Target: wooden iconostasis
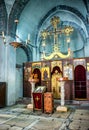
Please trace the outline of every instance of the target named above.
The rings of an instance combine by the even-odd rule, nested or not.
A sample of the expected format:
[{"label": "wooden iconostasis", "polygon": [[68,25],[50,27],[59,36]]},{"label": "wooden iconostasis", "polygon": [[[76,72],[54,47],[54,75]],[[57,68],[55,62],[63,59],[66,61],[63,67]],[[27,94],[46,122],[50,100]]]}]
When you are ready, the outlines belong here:
[{"label": "wooden iconostasis", "polygon": [[56,79],[63,77],[67,77],[68,79],[69,80],[65,82],[65,99],[67,100],[78,99],[76,98],[83,99],[88,99],[89,87],[88,88],[89,72],[88,70],[89,66],[89,62],[88,64],[89,59],[87,58],[81,58],[79,59],[69,59],[57,60],[51,61],[53,60],[48,61],[30,62],[24,63],[24,73],[23,90],[23,96],[26,97],[31,97],[31,85],[29,81],[28,81],[32,74],[37,74],[37,76],[39,80],[40,81],[35,84],[35,87],[40,86],[46,86],[46,91],[51,92],[53,92],[53,95],[55,99],[60,99],[61,95],[61,91],[60,82]]}]

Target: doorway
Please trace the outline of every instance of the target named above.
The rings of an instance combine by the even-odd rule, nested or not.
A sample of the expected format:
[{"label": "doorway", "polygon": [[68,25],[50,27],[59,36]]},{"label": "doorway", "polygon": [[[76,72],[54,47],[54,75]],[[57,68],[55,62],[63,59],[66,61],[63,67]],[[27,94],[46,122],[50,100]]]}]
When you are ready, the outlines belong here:
[{"label": "doorway", "polygon": [[60,67],[56,66],[55,66],[52,71],[51,74],[51,85],[54,98],[57,99],[61,98],[61,89],[60,86],[61,88],[60,83],[61,82],[57,81],[57,78],[61,78],[62,77],[62,73],[60,69]]},{"label": "doorway", "polygon": [[84,66],[80,65],[79,65],[75,67],[74,74],[74,78],[75,92],[75,98],[78,99],[86,99],[86,70]]}]

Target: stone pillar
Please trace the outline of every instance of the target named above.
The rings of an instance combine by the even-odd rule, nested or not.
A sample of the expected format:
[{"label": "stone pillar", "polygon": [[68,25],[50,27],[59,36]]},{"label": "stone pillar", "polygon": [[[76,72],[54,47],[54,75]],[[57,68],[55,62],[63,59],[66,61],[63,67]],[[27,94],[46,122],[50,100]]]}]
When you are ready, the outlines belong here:
[{"label": "stone pillar", "polygon": [[36,78],[29,78],[29,80],[28,80],[31,84],[31,104],[28,104],[27,107],[28,109],[32,109],[33,111],[33,95],[32,95],[35,89],[35,85],[39,80]]},{"label": "stone pillar", "polygon": [[5,52],[6,52],[5,55],[5,78],[7,85],[7,90],[6,88],[7,92],[7,95],[6,93],[7,99],[6,97],[7,101],[7,106],[9,106],[15,104],[16,99],[15,101],[16,91],[15,81],[16,73],[16,51],[14,47],[13,47],[8,43],[12,42],[10,41],[13,40],[11,37],[7,36],[6,39]]},{"label": "stone pillar", "polygon": [[9,45],[10,41],[11,39],[12,41],[11,37],[7,36],[5,37],[6,39],[5,38],[6,42],[5,44],[1,36],[0,41],[1,41],[0,50],[0,82],[6,82],[6,105],[9,106],[15,104],[15,92],[16,94],[15,89],[15,77],[16,71],[15,73],[16,67],[16,53],[15,49],[11,46]]},{"label": "stone pillar", "polygon": [[65,92],[64,87],[65,81],[60,81],[61,89],[61,106],[64,106],[65,102],[65,98],[64,100],[65,96]]},{"label": "stone pillar", "polygon": [[65,105],[65,92],[64,88],[65,80],[62,78],[58,79],[59,83],[60,81],[61,89],[61,105],[56,108],[57,111],[62,112],[62,111],[65,112],[67,111],[67,107],[63,105]]},{"label": "stone pillar", "polygon": [[5,82],[5,67],[6,69],[5,60],[6,60],[5,53],[5,45],[4,45],[2,37],[0,37],[0,82]]},{"label": "stone pillar", "polygon": [[31,102],[33,105],[33,97],[32,93],[34,92],[35,88],[35,82],[31,82]]}]

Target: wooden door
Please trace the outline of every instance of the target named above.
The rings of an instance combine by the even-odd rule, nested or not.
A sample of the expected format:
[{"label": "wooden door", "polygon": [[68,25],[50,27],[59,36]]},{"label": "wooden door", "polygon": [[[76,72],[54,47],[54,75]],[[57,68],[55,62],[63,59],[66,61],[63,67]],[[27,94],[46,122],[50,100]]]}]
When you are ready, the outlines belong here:
[{"label": "wooden door", "polygon": [[74,73],[74,77],[75,91],[75,98],[84,99],[86,98],[86,70],[84,66],[80,65],[79,65],[75,67]]},{"label": "wooden door", "polygon": [[3,107],[7,106],[6,105],[6,83],[4,82],[0,82],[0,108]]}]

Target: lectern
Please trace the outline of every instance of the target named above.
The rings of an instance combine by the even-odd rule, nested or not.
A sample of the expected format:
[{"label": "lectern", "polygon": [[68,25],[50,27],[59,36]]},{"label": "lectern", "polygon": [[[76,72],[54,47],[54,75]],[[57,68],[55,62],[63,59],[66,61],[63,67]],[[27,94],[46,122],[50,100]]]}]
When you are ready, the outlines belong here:
[{"label": "lectern", "polygon": [[44,86],[39,86],[34,90],[33,95],[33,102],[34,106],[33,104],[33,110],[42,110],[43,113],[44,110],[44,106],[43,108],[44,104],[44,98],[43,100],[44,96],[44,92],[46,91],[46,87]]}]

